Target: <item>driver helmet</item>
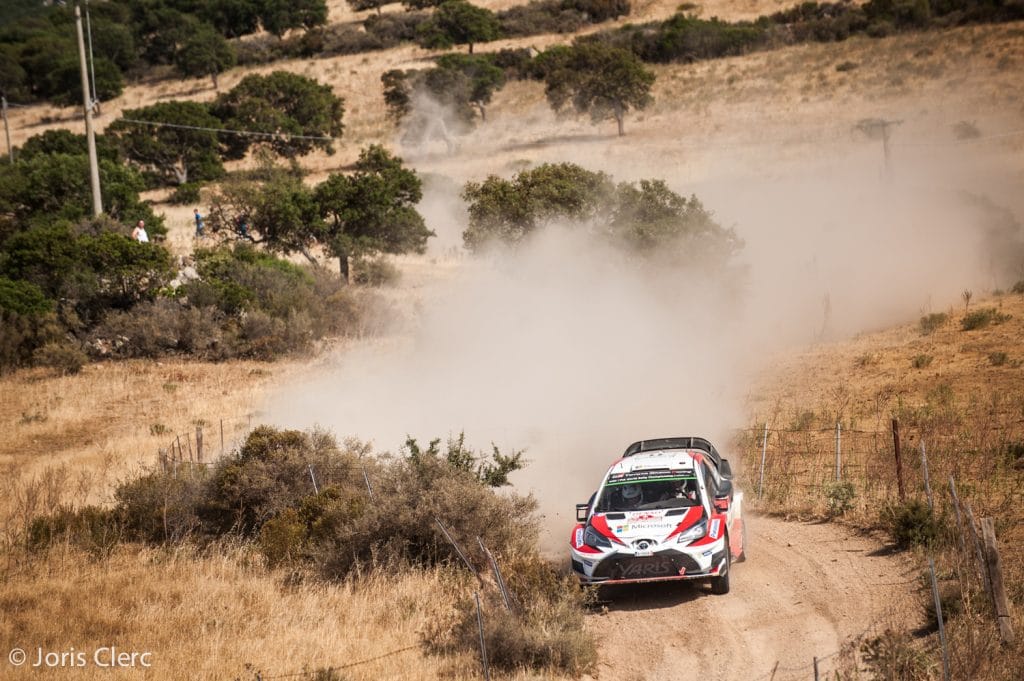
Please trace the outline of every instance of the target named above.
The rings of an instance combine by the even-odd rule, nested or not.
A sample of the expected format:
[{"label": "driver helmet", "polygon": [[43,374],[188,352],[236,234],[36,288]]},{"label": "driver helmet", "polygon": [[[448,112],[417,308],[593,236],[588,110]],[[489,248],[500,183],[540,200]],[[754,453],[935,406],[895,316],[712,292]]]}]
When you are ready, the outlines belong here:
[{"label": "driver helmet", "polygon": [[640,486],[635,484],[624,485],[622,489],[622,496],[624,500],[631,502],[638,501],[641,494]]}]

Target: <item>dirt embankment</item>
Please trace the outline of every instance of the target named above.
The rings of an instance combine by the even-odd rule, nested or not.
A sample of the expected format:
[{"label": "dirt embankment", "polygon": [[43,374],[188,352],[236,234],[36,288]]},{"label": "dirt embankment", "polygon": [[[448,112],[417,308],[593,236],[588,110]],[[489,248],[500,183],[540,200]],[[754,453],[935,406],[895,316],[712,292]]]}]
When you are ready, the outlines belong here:
[{"label": "dirt embankment", "polygon": [[906,554],[889,555],[879,543],[835,524],[792,522],[766,517],[749,518],[750,559],[733,567],[731,594],[716,597],[700,586],[690,584],[631,587],[611,591],[607,611],[589,619],[600,643],[601,660],[597,676],[624,681],[651,679],[690,678],[714,681],[769,679],[777,662],[775,681],[813,678],[813,657],[818,656],[823,675],[835,666],[840,648],[862,634],[883,630],[888,622],[915,627],[922,616],[913,596],[917,571]]}]

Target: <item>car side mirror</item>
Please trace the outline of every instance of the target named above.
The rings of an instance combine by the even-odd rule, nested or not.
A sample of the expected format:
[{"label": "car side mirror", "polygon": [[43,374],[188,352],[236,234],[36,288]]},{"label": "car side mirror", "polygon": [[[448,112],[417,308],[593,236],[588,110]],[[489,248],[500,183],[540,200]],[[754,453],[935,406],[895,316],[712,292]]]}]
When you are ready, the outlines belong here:
[{"label": "car side mirror", "polygon": [[585,503],[583,504],[576,504],[576,518],[577,522],[586,522],[589,511],[589,504]]},{"label": "car side mirror", "polygon": [[715,508],[721,512],[727,511],[733,496],[733,485],[730,480],[724,479],[719,485],[717,493],[714,502]]},{"label": "car side mirror", "polygon": [[725,478],[732,478],[733,475],[729,461],[723,458],[720,462],[719,470],[722,477]]}]

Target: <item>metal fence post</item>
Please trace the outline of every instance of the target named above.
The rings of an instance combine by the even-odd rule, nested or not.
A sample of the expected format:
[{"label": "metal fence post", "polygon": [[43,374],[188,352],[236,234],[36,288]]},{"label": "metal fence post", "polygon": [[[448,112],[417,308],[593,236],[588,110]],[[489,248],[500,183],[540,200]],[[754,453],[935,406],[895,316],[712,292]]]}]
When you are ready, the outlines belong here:
[{"label": "metal fence post", "polygon": [[838,483],[841,479],[841,430],[842,432],[841,422],[837,421],[836,425],[835,442],[835,479]]},{"label": "metal fence post", "polygon": [[476,607],[479,637],[481,652],[482,670],[483,668],[484,678],[488,681],[490,680],[488,659],[487,654],[483,626],[481,606],[478,592],[474,592]]}]

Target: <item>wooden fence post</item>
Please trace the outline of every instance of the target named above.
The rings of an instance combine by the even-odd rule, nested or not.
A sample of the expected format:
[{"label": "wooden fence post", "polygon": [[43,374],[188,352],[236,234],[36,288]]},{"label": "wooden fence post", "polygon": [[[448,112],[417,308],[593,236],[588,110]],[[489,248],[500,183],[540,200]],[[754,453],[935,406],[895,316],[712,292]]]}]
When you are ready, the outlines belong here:
[{"label": "wooden fence post", "polygon": [[765,468],[766,450],[768,434],[768,425],[766,421],[764,428],[762,447],[762,451],[759,482],[758,489],[758,499],[762,497],[763,492],[764,472]]},{"label": "wooden fence post", "polygon": [[201,426],[196,426],[196,452],[197,462],[201,464],[203,463],[203,432]]},{"label": "wooden fence post", "polygon": [[997,546],[993,518],[983,518],[981,522],[986,552],[986,568],[991,586],[993,599],[1001,641],[1005,644],[1012,644],[1014,640],[1014,632],[1009,607],[1009,603],[1005,592],[1000,555]]},{"label": "wooden fence post", "polygon": [[992,593],[989,575],[987,570],[984,552],[982,545],[980,532],[971,506],[969,502],[965,502],[964,507],[970,533],[975,552],[976,566],[979,575],[986,595],[991,598]]},{"label": "wooden fence post", "polygon": [[813,656],[813,661],[814,677],[815,681],[820,681],[819,671],[819,667],[818,663],[819,661],[817,656]]},{"label": "wooden fence post", "polygon": [[220,446],[221,444],[220,453],[223,457],[225,448],[224,437],[224,424],[223,419],[220,419]]},{"label": "wooden fence post", "polygon": [[841,422],[837,421],[836,425],[835,440],[835,479],[837,483],[841,480],[841,433],[842,431]]},{"label": "wooden fence post", "polygon": [[961,553],[966,553],[965,528],[961,507],[953,475],[950,475],[949,480],[951,496],[953,502],[957,520]]},{"label": "wooden fence post", "polygon": [[901,503],[905,502],[905,490],[902,465],[901,456],[901,449],[899,429],[899,420],[893,417],[892,422],[892,427],[898,491],[899,498]]},{"label": "wooden fence post", "polygon": [[165,473],[167,472],[168,460],[168,454],[166,448],[159,448],[158,453],[158,459],[162,472]]},{"label": "wooden fence post", "polygon": [[934,506],[932,493],[930,485],[929,474],[926,451],[924,439],[922,439],[920,443],[921,457],[924,481],[930,510],[934,513]]},{"label": "wooden fence post", "polygon": [[950,681],[949,657],[941,605],[941,600],[937,584],[934,560],[929,557],[929,563],[932,589],[943,659],[943,675],[944,681]]},{"label": "wooden fence post", "polygon": [[485,680],[488,681],[490,680],[488,659],[487,654],[483,626],[482,614],[479,597],[479,593],[475,591],[474,595],[475,599],[481,654],[482,666]]}]

